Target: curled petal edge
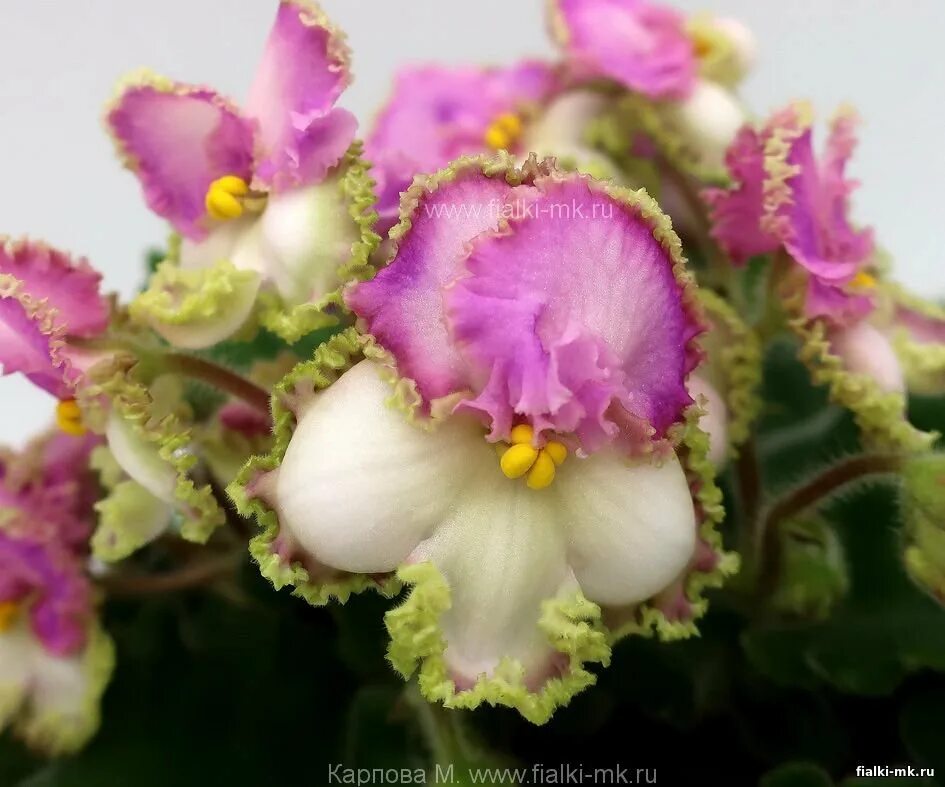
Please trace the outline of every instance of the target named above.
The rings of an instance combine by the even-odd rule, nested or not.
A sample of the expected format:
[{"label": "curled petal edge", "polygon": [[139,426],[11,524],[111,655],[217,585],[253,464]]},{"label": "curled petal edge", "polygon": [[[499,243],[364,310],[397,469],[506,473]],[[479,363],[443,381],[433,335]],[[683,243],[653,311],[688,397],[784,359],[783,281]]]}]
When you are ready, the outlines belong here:
[{"label": "curled petal edge", "polygon": [[181,535],[186,540],[201,544],[206,542],[215,530],[225,522],[225,513],[217,502],[210,485],[198,485],[189,475],[198,461],[190,449],[193,439],[192,429],[177,412],[159,414],[148,383],[143,377],[136,360],[125,356],[117,356],[109,362],[101,364],[94,370],[96,379],[81,391],[80,402],[84,413],[89,413],[93,421],[92,425],[102,429],[105,420],[102,404],[103,396],[115,412],[127,421],[138,436],[155,447],[161,459],[172,468],[176,476],[174,495],[176,508],[182,516]]},{"label": "curled petal edge", "polygon": [[822,319],[811,319],[803,315],[803,295],[796,293],[785,298],[788,311],[794,315],[789,321],[790,328],[800,341],[799,358],[809,370],[814,384],[828,386],[830,401],[851,411],[867,446],[877,450],[896,450],[915,452],[929,450],[938,438],[937,433],[918,430],[906,418],[907,403],[905,395],[895,392],[886,392],[868,375],[852,372],[846,369],[842,359],[831,351],[826,322]]}]

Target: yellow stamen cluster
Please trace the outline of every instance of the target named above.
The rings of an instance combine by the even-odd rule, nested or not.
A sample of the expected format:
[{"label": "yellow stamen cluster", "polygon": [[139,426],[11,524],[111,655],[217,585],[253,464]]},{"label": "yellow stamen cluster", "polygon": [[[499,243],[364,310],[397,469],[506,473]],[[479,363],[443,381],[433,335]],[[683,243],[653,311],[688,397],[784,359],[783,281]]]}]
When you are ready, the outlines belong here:
[{"label": "yellow stamen cluster", "polygon": [[512,113],[504,113],[496,118],[486,131],[484,139],[486,145],[495,150],[510,150],[520,137],[523,130],[523,125],[520,117]]},{"label": "yellow stamen cluster", "polygon": [[56,410],[56,421],[59,428],[66,433],[75,436],[83,436],[87,431],[83,421],[81,411],[75,399],[66,399],[58,403]]},{"label": "yellow stamen cluster", "polygon": [[851,286],[856,289],[865,290],[871,290],[876,288],[877,284],[876,278],[871,274],[864,271],[859,271],[852,281]]},{"label": "yellow stamen cluster", "polygon": [[533,428],[528,425],[520,425],[513,428],[511,435],[511,446],[501,455],[500,466],[503,473],[508,479],[517,479],[527,474],[526,485],[533,490],[544,489],[552,483],[556,474],[556,468],[564,462],[568,454],[566,446],[556,441],[550,441],[541,449],[535,448],[532,444],[534,436]]},{"label": "yellow stamen cluster", "polygon": [[12,626],[15,621],[19,608],[17,603],[12,601],[0,602],[0,633],[8,631]]},{"label": "yellow stamen cluster", "polygon": [[208,213],[212,218],[223,221],[239,218],[244,213],[244,199],[249,193],[249,187],[245,180],[237,176],[227,175],[213,181],[208,189],[205,199],[205,205]]}]

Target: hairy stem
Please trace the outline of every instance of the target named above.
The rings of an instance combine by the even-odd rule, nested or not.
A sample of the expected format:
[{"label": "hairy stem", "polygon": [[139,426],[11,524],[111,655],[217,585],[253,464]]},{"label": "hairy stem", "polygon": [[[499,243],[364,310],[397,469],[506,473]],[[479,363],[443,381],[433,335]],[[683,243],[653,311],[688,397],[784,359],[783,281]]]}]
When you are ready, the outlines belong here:
[{"label": "hairy stem", "polygon": [[179,353],[168,353],[162,357],[167,368],[188,377],[205,382],[217,388],[241,399],[262,412],[269,414],[270,396],[268,392],[245,378],[224,367],[201,358]]},{"label": "hairy stem", "polygon": [[242,561],[242,554],[234,556],[230,555],[194,562],[175,571],[159,574],[118,574],[99,578],[98,583],[109,595],[127,597],[146,596],[195,588],[209,583],[234,571]]},{"label": "hairy stem", "polygon": [[780,560],[780,549],[779,530],[782,523],[816,506],[847,485],[869,476],[894,474],[901,470],[903,459],[900,455],[864,454],[855,456],[834,465],[802,485],[794,489],[773,504],[765,516],[759,519],[756,531],[757,579],[762,590],[771,590],[776,584]]}]

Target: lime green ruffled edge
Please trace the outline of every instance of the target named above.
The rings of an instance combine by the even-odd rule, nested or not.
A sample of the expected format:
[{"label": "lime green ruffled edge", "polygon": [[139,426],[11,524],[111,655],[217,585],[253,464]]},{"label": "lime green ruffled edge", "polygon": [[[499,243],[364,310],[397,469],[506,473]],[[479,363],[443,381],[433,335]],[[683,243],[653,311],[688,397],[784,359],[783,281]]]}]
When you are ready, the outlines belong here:
[{"label": "lime green ruffled edge", "polygon": [[[90,628],[88,643],[83,656],[83,666],[87,679],[87,688],[82,704],[82,711],[78,716],[53,712],[34,714],[28,708],[14,721],[13,732],[29,746],[50,756],[69,754],[81,749],[97,732],[101,722],[101,699],[113,672],[115,664],[115,648],[111,639],[96,620]],[[23,699],[29,705],[29,696]]]},{"label": "lime green ruffled edge", "polygon": [[96,420],[105,421],[99,398],[104,396],[117,413],[131,424],[137,435],[146,441],[157,446],[161,459],[173,468],[177,477],[174,495],[183,517],[180,533],[184,539],[197,543],[205,543],[216,529],[225,523],[226,518],[209,485],[197,486],[188,473],[199,460],[188,450],[193,441],[192,431],[177,414],[171,413],[158,420],[153,417],[154,402],[147,386],[139,377],[137,361],[119,356],[93,369],[97,382],[89,384],[79,392],[83,413],[97,413]]},{"label": "lime green ruffled edge", "polygon": [[457,692],[449,674],[444,655],[447,645],[439,624],[442,614],[451,607],[450,590],[441,573],[430,562],[400,567],[397,576],[404,584],[413,586],[405,601],[385,615],[385,624],[391,637],[388,658],[395,670],[408,680],[417,671],[420,691],[425,698],[453,709],[473,709],[484,703],[515,708],[531,723],[542,724],[549,720],[557,708],[568,704],[572,697],[596,682],[596,676],[584,668],[591,661],[609,666],[611,651],[601,619],[601,609],[578,593],[570,599],[550,599],[543,602],[539,626],[554,647],[569,658],[569,670],[565,676],[549,679],[537,693],[525,687],[523,667],[513,659],[504,658],[491,676],[480,676],[473,689]]},{"label": "lime green ruffled edge", "polygon": [[[822,319],[812,320],[804,316],[793,316],[787,323],[800,341],[799,358],[809,370],[814,384],[827,386],[831,401],[851,411],[867,447],[877,450],[895,450],[914,452],[928,450],[939,437],[935,432],[922,432],[910,424],[906,415],[907,401],[903,394],[882,391],[876,382],[867,375],[850,372],[845,367],[841,358],[831,352],[826,325]],[[803,308],[801,295],[793,295],[786,300],[789,311],[797,315]]]},{"label": "lime green ruffled edge", "polygon": [[945,475],[945,453],[932,453],[915,457],[906,463],[903,469],[900,501],[903,523],[904,548],[903,555],[907,572],[916,584],[931,595],[940,603],[945,605],[945,523],[945,488],[941,485]]},{"label": "lime green ruffled edge", "polygon": [[610,636],[612,644],[631,634],[649,637],[655,636],[662,641],[671,642],[698,635],[697,621],[707,612],[708,603],[704,595],[706,590],[721,587],[727,579],[739,572],[741,561],[739,554],[725,550],[718,529],[725,517],[722,492],[715,480],[715,467],[709,459],[709,437],[698,425],[703,410],[695,404],[685,411],[684,420],[671,429],[673,441],[681,446],[680,455],[695,501],[702,513],[702,519],[698,524],[698,538],[712,549],[717,558],[713,568],[706,572],[689,569],[683,579],[683,591],[692,611],[692,616],[685,620],[671,620],[652,603],[641,604],[626,621],[612,628]]},{"label": "lime green ruffled edge", "polygon": [[726,339],[720,344],[712,345],[719,357],[710,359],[709,363],[718,361],[727,389],[723,392],[729,417],[728,428],[729,454],[734,459],[738,454],[738,447],[751,435],[751,427],[760,412],[762,404],[760,389],[763,372],[763,363],[761,343],[756,333],[742,320],[731,306],[714,292],[704,289],[699,289],[699,298],[706,313],[715,330],[720,331]]},{"label": "lime green ruffled edge", "polygon": [[272,548],[279,535],[280,527],[277,514],[260,499],[249,494],[248,487],[259,476],[278,470],[294,430],[295,420],[292,404],[300,398],[309,396],[328,387],[356,363],[364,357],[380,358],[382,354],[370,339],[349,328],[331,338],[317,348],[312,359],[298,364],[275,388],[272,401],[275,442],[269,455],[251,457],[226,490],[238,512],[246,518],[254,517],[263,531],[250,540],[249,552],[259,566],[261,574],[278,590],[291,585],[293,594],[316,606],[323,606],[333,599],[345,604],[350,596],[373,588],[386,597],[393,597],[401,588],[400,582],[393,576],[381,579],[361,574],[350,574],[342,579],[325,582],[313,582],[303,564],[296,562],[286,566]]},{"label": "lime green ruffled edge", "polygon": [[[206,268],[182,270],[169,258],[160,263],[148,283],[148,288],[134,299],[129,306],[129,313],[136,322],[151,327],[173,344],[186,347],[207,346],[234,335],[245,333],[249,339],[255,332],[253,313],[259,287],[259,275],[254,271],[237,269],[230,261],[221,260]],[[212,338],[195,343],[185,341],[184,336],[189,333],[198,334],[203,332]],[[232,313],[236,316],[226,320],[220,316]]]},{"label": "lime green ruffled edge", "polygon": [[258,301],[258,318],[261,325],[291,344],[313,331],[339,324],[341,316],[348,312],[343,299],[343,291],[349,283],[371,279],[376,271],[371,259],[381,243],[381,238],[374,230],[378,215],[375,209],[377,199],[370,173],[370,165],[363,157],[363,142],[355,141],[339,165],[345,171],[340,183],[342,193],[348,204],[349,214],[359,229],[359,238],[352,244],[350,257],[337,269],[338,287],[315,302],[302,304],[287,309],[279,296],[271,291],[261,291]]},{"label": "lime green ruffled edge", "polygon": [[[889,325],[894,349],[903,366],[909,389],[917,393],[929,395],[937,395],[945,392],[945,344],[923,343],[915,341],[905,327],[897,326],[893,318]],[[945,326],[945,308],[916,296],[895,283],[885,283],[880,285],[882,298],[890,301],[891,311],[898,305],[925,317],[939,321]]]}]

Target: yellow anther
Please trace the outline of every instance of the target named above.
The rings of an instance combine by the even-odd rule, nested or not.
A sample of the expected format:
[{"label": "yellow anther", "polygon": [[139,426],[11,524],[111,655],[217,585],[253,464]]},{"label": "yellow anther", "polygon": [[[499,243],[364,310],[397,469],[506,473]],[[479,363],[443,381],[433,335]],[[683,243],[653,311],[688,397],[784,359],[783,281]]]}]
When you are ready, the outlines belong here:
[{"label": "yellow anther", "polygon": [[521,118],[513,113],[505,113],[498,116],[485,132],[484,141],[487,146],[495,150],[509,149],[521,136],[523,129]]},{"label": "yellow anther", "polygon": [[87,431],[83,423],[81,411],[75,399],[67,399],[59,402],[56,408],[56,421],[59,428],[66,433],[75,436],[83,436]]},{"label": "yellow anther", "polygon": [[246,182],[238,176],[228,175],[215,180],[210,184],[205,199],[205,205],[208,213],[212,218],[222,221],[230,220],[240,217],[244,211],[242,199],[248,195],[249,188]]},{"label": "yellow anther", "polygon": [[503,473],[507,478],[514,479],[520,478],[528,472],[536,462],[539,457],[539,450],[527,444],[517,444],[510,447],[503,455],[500,460],[500,467]]},{"label": "yellow anther", "polygon": [[568,455],[568,448],[563,444],[556,441],[550,441],[543,449],[551,458],[556,466],[560,466],[566,459]]},{"label": "yellow anther", "polygon": [[545,450],[541,450],[538,455],[526,479],[526,484],[530,489],[539,490],[546,488],[553,482],[556,474],[556,466],[550,454]]},{"label": "yellow anther", "polygon": [[855,288],[866,290],[876,289],[877,283],[876,277],[864,271],[859,271],[850,284]]},{"label": "yellow anther", "polygon": [[16,618],[19,608],[17,603],[12,601],[0,602],[0,633],[5,632],[11,628]]},{"label": "yellow anther", "polygon": [[526,444],[531,445],[533,440],[534,434],[533,428],[529,425],[525,424],[516,425],[511,431],[510,436],[512,444]]}]

